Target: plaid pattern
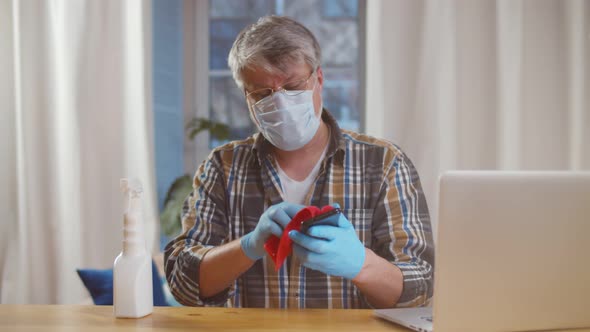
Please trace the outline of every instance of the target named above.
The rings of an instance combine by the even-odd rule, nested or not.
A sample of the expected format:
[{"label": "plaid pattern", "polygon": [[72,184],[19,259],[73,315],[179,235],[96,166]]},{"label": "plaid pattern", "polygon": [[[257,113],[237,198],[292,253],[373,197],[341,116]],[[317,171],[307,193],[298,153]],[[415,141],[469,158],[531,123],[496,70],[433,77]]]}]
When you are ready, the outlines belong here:
[{"label": "plaid pattern", "polygon": [[[197,171],[194,178],[194,191],[185,202],[182,220],[183,232],[166,246],[165,253],[166,276],[173,294],[181,304],[195,306],[275,307],[282,308],[370,308],[369,304],[351,281],[338,277],[329,276],[302,266],[296,257],[290,255],[279,271],[275,272],[273,262],[267,256],[257,262],[236,280],[232,286],[214,297],[204,298],[199,297],[199,265],[202,258],[211,248],[239,238],[254,229],[261,214],[270,206],[282,201],[280,181],[274,159],[269,152],[270,145],[260,133],[245,140],[231,142],[214,150]],[[379,255],[399,267],[404,275],[403,290],[398,307],[426,305],[432,296],[434,253],[431,226],[426,202],[416,170],[410,161],[398,147],[386,141],[340,129],[331,115],[325,109],[322,116],[331,131],[330,143],[318,176],[306,198],[308,205],[322,206],[338,202],[347,218],[353,224],[362,243]]]}]

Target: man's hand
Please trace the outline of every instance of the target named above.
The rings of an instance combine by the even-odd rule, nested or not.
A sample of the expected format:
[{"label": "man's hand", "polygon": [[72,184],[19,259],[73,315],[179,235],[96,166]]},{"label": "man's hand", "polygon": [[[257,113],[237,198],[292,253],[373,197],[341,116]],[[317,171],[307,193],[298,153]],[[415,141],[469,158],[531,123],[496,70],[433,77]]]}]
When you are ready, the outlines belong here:
[{"label": "man's hand", "polygon": [[250,259],[255,260],[262,258],[265,254],[264,244],[271,235],[274,235],[280,238],[282,234],[283,230],[290,221],[304,206],[286,202],[282,202],[268,208],[261,216],[255,229],[242,237],[240,242],[243,251]]},{"label": "man's hand", "polygon": [[338,226],[318,225],[310,227],[308,231],[308,235],[296,231],[292,231],[288,234],[294,243],[293,248],[294,254],[301,260],[302,264],[308,268],[320,271],[328,275],[339,276],[349,279],[353,279],[360,272],[365,260],[365,246],[360,242],[352,224],[341,214],[338,222]]}]

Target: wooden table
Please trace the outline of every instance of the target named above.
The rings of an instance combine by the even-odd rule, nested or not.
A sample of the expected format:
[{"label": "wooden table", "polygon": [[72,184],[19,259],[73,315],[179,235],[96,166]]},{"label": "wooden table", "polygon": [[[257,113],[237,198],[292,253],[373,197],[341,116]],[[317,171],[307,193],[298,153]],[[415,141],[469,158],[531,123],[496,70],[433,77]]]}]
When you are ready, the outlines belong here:
[{"label": "wooden table", "polygon": [[118,319],[113,317],[113,306],[53,305],[0,305],[0,331],[45,331],[49,332],[60,331],[175,331],[275,331],[356,331],[410,331],[404,328],[375,317],[371,310],[315,309],[295,310],[211,308],[177,307],[156,307],[151,315],[138,319]]},{"label": "wooden table", "polygon": [[[406,332],[410,330],[373,316],[372,310],[314,309],[297,310],[259,309],[205,308],[183,307],[156,307],[151,315],[138,319],[118,319],[114,317],[112,306],[69,305],[0,305],[0,332],[39,331],[49,332],[64,331],[168,331],[189,331],[193,332],[208,331],[335,331],[343,332],[350,331],[373,331]],[[589,328],[569,331],[590,332]]]}]

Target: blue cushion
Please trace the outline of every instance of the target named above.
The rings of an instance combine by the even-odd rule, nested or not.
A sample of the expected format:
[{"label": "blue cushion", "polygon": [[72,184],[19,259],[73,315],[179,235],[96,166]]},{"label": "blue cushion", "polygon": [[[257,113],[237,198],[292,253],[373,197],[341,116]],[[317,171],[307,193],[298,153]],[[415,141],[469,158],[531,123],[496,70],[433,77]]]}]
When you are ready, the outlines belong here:
[{"label": "blue cushion", "polygon": [[77,269],[78,274],[92,297],[94,304],[99,305],[113,305],[113,270],[111,269],[106,270],[84,269]]},{"label": "blue cushion", "polygon": [[[107,269],[101,270],[97,269],[77,269],[77,273],[88,290],[93,300],[94,304],[99,305],[113,305],[113,269]],[[165,299],[164,293],[161,284],[161,280],[154,262],[152,260],[152,272],[153,294],[153,304],[156,306],[169,306]]]}]

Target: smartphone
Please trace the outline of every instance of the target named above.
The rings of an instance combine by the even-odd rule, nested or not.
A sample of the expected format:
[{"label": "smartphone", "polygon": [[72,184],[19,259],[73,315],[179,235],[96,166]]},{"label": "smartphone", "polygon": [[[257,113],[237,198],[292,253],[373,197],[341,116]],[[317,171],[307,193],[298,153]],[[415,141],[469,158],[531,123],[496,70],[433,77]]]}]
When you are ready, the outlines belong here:
[{"label": "smartphone", "polygon": [[315,225],[328,225],[337,226],[339,217],[342,211],[338,208],[334,208],[334,209],[318,215],[310,219],[303,222],[301,226],[300,232],[306,234],[309,228]]}]

